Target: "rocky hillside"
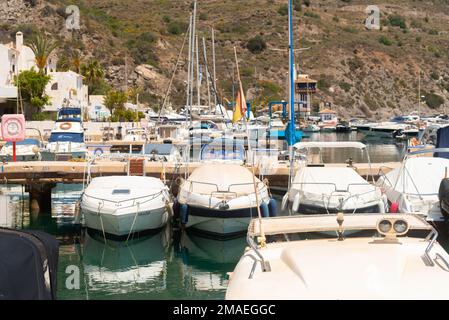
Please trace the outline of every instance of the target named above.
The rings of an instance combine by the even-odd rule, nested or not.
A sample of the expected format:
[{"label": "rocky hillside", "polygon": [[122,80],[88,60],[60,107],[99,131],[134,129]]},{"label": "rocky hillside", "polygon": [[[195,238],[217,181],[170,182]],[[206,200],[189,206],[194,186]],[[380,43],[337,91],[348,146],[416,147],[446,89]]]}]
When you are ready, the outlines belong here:
[{"label": "rocky hillside", "polygon": [[[368,15],[365,10],[370,1],[348,0],[302,0],[302,5],[295,4],[295,30],[296,46],[310,49],[296,52],[300,72],[309,74],[319,82],[319,93],[313,97],[314,108],[318,108],[319,102],[329,102],[344,116],[365,115],[369,117],[387,118],[392,115],[418,110],[418,74],[422,69],[421,88],[424,96],[423,111],[430,113],[445,112],[449,104],[449,0],[376,0],[381,12],[381,30],[366,30],[364,22]],[[129,86],[139,86],[146,91],[141,97],[153,106],[159,104],[166,91],[187,29],[192,0],[3,0],[0,4],[0,40],[4,42],[20,28],[28,35],[42,29],[60,42],[59,56],[68,56],[72,50],[81,50],[83,60],[98,59],[107,69],[107,80],[113,86],[124,87],[126,78]],[[211,28],[216,28],[218,88],[223,96],[232,101],[232,86],[235,75],[233,47],[237,48],[242,76],[248,97],[254,104],[263,106],[268,100],[284,98],[288,72],[286,0],[199,0],[198,35],[205,38],[210,52]],[[182,106],[185,100],[185,89],[187,50],[185,47],[170,96],[173,106]],[[76,4],[81,9],[81,31],[72,32],[65,29],[65,5]],[[250,39],[258,39],[252,47]]]}]

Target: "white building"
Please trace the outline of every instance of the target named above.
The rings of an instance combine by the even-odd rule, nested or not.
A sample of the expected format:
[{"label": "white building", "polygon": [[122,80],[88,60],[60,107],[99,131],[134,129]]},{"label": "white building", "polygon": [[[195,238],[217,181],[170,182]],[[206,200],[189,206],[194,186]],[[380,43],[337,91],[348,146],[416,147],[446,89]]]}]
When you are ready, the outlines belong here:
[{"label": "white building", "polygon": [[83,84],[83,76],[80,75],[72,71],[66,72],[50,72],[51,79],[45,90],[46,94],[51,98],[51,104],[44,109],[47,111],[56,111],[63,106],[67,106],[67,104],[78,107],[86,107],[88,104],[88,87]]},{"label": "white building", "polygon": [[[37,69],[34,52],[29,47],[24,45],[24,38],[22,32],[18,31],[16,35],[15,43],[4,44],[0,44],[0,103],[4,103],[8,99],[16,99],[18,94],[17,89],[14,85],[14,75],[18,75],[20,72],[34,68]],[[45,92],[51,99],[51,104],[44,109],[48,111],[55,111],[62,106],[65,101],[69,101],[80,106],[87,106],[88,102],[88,90],[87,86],[83,85],[83,77],[75,72],[56,72],[56,64],[57,60],[54,56],[50,56],[44,72],[52,77],[50,82],[47,86]]]},{"label": "white building", "polygon": [[89,119],[93,121],[101,121],[105,119],[107,119],[111,116],[111,112],[106,107],[104,104],[104,96],[102,95],[91,95],[89,98],[89,105],[88,109]]}]

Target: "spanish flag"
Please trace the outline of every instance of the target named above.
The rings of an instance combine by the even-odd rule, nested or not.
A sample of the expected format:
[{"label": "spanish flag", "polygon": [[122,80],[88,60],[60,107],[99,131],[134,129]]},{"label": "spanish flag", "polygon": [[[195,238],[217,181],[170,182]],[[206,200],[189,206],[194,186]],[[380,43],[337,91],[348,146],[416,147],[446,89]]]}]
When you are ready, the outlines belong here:
[{"label": "spanish flag", "polygon": [[247,106],[245,96],[243,90],[242,84],[240,84],[240,88],[237,94],[236,104],[235,107],[233,115],[233,122],[234,124],[238,122],[243,118],[245,117],[247,110]]}]

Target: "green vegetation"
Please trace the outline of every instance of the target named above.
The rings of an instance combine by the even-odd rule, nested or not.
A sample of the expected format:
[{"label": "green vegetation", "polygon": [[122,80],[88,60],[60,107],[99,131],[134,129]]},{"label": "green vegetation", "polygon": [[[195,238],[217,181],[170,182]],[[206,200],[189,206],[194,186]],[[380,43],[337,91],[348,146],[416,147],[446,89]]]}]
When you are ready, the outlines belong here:
[{"label": "green vegetation", "polygon": [[289,5],[286,4],[282,5],[278,8],[277,12],[281,15],[283,16],[287,16],[288,14],[288,6]]},{"label": "green vegetation", "polygon": [[304,16],[311,17],[311,18],[320,19],[320,15],[319,15],[315,13],[310,11],[306,11],[304,14]]},{"label": "green vegetation", "polygon": [[253,106],[255,107],[263,105],[267,106],[269,102],[272,101],[282,100],[282,88],[273,82],[266,80],[261,80],[257,82],[257,86],[259,90],[258,94],[256,98],[253,102]]},{"label": "green vegetation", "polygon": [[115,109],[114,112],[111,117],[111,121],[114,122],[137,122],[146,117],[145,116],[142,112],[136,112],[132,110],[122,108],[124,109]]},{"label": "green vegetation", "polygon": [[325,91],[328,91],[331,85],[328,79],[324,78],[320,78],[322,79],[319,79],[317,85],[318,89]]},{"label": "green vegetation", "polygon": [[402,29],[406,29],[407,27],[405,20],[402,16],[396,14],[388,17],[389,24],[392,26],[396,26],[401,28]]},{"label": "green vegetation", "polygon": [[362,68],[363,67],[363,63],[359,58],[355,57],[356,58],[349,59],[347,62],[349,67],[352,73]]},{"label": "green vegetation", "polygon": [[104,78],[105,74],[105,70],[104,69],[97,60],[90,60],[88,63],[81,65],[80,70],[81,70],[81,74],[85,77],[85,80],[89,87],[89,93],[92,94],[93,90],[99,85]]},{"label": "green vegetation", "polygon": [[[25,103],[25,104],[26,115],[40,112],[45,105],[49,104],[50,100],[49,96],[45,94],[45,88],[52,78],[42,72],[36,72],[33,67],[31,70],[23,71],[17,76],[15,78],[15,85],[19,87],[21,95]],[[31,108],[26,108],[28,104]]]},{"label": "green vegetation", "polygon": [[350,84],[346,82],[340,82],[339,84],[340,88],[344,90],[345,92],[349,92],[350,91],[352,87],[351,84]]},{"label": "green vegetation", "polygon": [[258,54],[264,51],[267,47],[266,43],[263,38],[259,35],[257,35],[257,36],[249,40],[246,46],[249,51],[254,54]]},{"label": "green vegetation", "polygon": [[158,58],[154,48],[154,45],[157,40],[157,38],[155,34],[151,32],[146,32],[141,34],[137,37],[128,41],[127,46],[133,58],[137,64],[148,64],[157,65]]},{"label": "green vegetation", "polygon": [[387,46],[391,46],[393,43],[390,39],[383,35],[378,38],[378,42],[382,44]]},{"label": "green vegetation", "polygon": [[57,44],[51,40],[40,34],[34,36],[28,44],[35,56],[35,61],[40,73],[43,71],[47,65],[48,59],[52,52],[57,48]]},{"label": "green vegetation", "polygon": [[180,21],[173,21],[169,23],[167,27],[168,32],[173,35],[178,35],[182,34],[187,31],[188,27],[189,26],[185,23]]},{"label": "green vegetation", "polygon": [[428,106],[432,109],[436,109],[440,107],[444,102],[444,98],[434,93],[430,93],[425,95],[425,101]]},{"label": "green vegetation", "polygon": [[31,119],[33,121],[56,121],[57,119],[57,112],[49,111],[43,111],[45,112],[33,113]]},{"label": "green vegetation", "polygon": [[128,98],[127,93],[121,91],[111,90],[105,95],[103,103],[113,115],[115,109],[125,109],[124,105],[128,100]]},{"label": "green vegetation", "polygon": [[438,73],[434,71],[433,70],[430,74],[430,77],[434,80],[439,80],[440,77]]}]

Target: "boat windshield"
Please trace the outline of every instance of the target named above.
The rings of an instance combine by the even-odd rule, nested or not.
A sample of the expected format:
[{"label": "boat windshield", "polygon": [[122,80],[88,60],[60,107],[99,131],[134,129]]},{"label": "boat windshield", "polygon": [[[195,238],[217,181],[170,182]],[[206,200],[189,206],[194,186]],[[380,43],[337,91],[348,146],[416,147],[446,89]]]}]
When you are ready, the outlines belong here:
[{"label": "boat windshield", "polygon": [[200,160],[234,160],[245,161],[245,150],[243,145],[239,144],[220,144],[210,143],[212,144],[205,145],[201,151]]},{"label": "boat windshield", "polygon": [[64,142],[83,143],[84,141],[84,134],[82,133],[52,133],[49,138],[49,142]]},{"label": "boat windshield", "polygon": [[144,146],[143,154],[149,154],[166,155],[170,155],[175,147],[171,144],[148,144]]}]

